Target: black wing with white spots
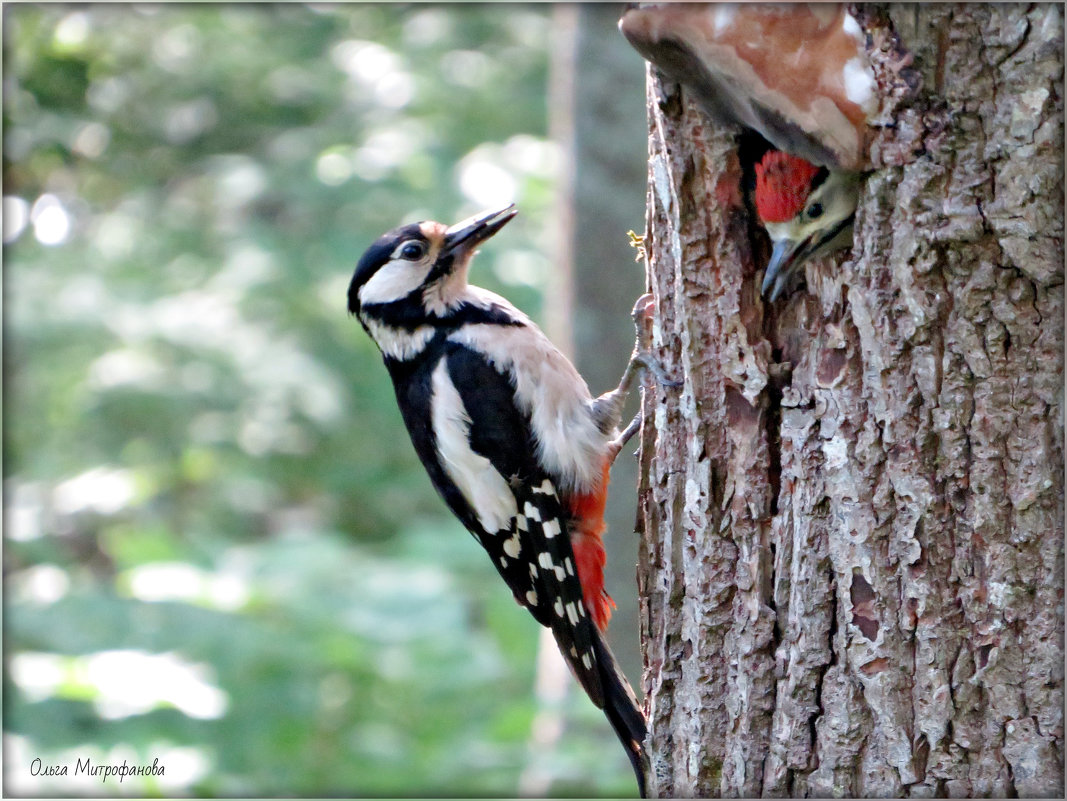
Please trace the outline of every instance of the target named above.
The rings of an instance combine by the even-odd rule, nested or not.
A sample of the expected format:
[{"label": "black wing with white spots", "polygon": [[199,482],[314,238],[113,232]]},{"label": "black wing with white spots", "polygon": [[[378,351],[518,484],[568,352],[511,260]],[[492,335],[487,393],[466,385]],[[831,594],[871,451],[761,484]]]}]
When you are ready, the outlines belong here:
[{"label": "black wing with white spots", "polygon": [[[515,500],[516,514],[506,529],[488,533],[475,518],[474,532],[517,599],[541,624],[550,627],[563,655],[571,665],[582,686],[599,707],[604,701],[594,642],[600,636],[584,607],[582,586],[577,575],[567,527],[567,516],[552,481],[537,461],[528,419],[516,406],[512,384],[479,354],[459,344],[449,347],[446,357],[449,374],[470,419],[469,440],[472,451],[486,458],[507,481]],[[515,443],[523,443],[528,447],[516,448]]]}]

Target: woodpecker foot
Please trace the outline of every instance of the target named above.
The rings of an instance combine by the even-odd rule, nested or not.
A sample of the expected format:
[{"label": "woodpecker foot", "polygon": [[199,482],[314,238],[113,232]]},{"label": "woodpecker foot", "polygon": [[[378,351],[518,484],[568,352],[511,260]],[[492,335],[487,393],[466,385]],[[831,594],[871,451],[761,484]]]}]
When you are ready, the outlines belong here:
[{"label": "woodpecker foot", "polygon": [[684,382],[680,380],[672,379],[668,374],[659,361],[649,351],[635,353],[631,358],[643,368],[649,372],[661,386],[674,388],[682,386]]},{"label": "woodpecker foot", "polygon": [[620,452],[639,430],[643,420],[643,414],[639,411],[623,431],[615,438],[608,443],[608,464],[612,465]]},{"label": "woodpecker foot", "polygon": [[654,296],[650,293],[646,293],[637,299],[631,314],[634,321],[636,338],[634,352],[631,358],[631,363],[635,362],[650,373],[660,385],[667,387],[676,387],[681,386],[683,382],[671,379],[659,361],[651,353],[651,325],[654,314]]},{"label": "woodpecker foot", "polygon": [[[671,379],[651,352],[651,325],[654,309],[654,297],[650,294],[645,294],[638,299],[631,313],[635,325],[636,337],[635,348],[617,388],[598,397],[593,403],[593,414],[601,430],[607,433],[614,429],[620,421],[623,407],[637,376],[644,370],[650,373],[661,386],[672,387],[681,386],[682,382]],[[627,430],[634,426],[632,422]],[[636,425],[640,425],[639,419]]]},{"label": "woodpecker foot", "polygon": [[654,296],[650,293],[646,293],[638,298],[631,312],[631,316],[634,322],[636,339],[635,346],[635,352],[648,352],[651,347],[651,325],[654,314]]}]

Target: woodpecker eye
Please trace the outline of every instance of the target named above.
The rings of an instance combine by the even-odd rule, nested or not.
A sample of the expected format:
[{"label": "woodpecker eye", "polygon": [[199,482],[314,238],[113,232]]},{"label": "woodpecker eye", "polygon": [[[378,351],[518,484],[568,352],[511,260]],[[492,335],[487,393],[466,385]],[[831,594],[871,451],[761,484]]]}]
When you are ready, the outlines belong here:
[{"label": "woodpecker eye", "polygon": [[416,260],[422,257],[426,252],[424,244],[417,242],[409,242],[403,246],[400,252],[401,257],[407,260]]},{"label": "woodpecker eye", "polygon": [[823,212],[823,207],[821,203],[816,202],[811,205],[807,212],[810,219],[815,219],[821,216]]}]

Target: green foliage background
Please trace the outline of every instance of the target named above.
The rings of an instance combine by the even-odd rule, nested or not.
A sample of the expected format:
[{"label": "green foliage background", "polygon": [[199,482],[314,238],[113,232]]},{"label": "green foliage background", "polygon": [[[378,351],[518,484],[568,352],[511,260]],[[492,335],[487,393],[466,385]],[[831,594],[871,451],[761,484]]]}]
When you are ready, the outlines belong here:
[{"label": "green foliage background", "polygon": [[[345,287],[359,253],[380,232],[412,219],[457,220],[509,191],[523,213],[475,262],[476,279],[536,315],[548,264],[555,150],[545,137],[549,6],[7,5],[4,9],[5,790],[9,793],[276,795],[514,794],[529,754],[537,626],[514,603],[475,544],[435,497],[407,441],[379,355],[345,310]],[[597,709],[572,693],[564,744],[551,761],[554,793],[633,794],[626,758]],[[58,765],[89,757],[98,763],[165,764],[166,778],[101,782],[30,777],[32,758]]]}]

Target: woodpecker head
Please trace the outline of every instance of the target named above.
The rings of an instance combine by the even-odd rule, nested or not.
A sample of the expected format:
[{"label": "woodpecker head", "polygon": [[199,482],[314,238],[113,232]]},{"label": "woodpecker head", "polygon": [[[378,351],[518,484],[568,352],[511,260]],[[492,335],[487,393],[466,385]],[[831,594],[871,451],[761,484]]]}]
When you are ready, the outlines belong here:
[{"label": "woodpecker head", "polygon": [[348,309],[366,325],[369,318],[389,318],[390,324],[411,327],[432,316],[443,317],[461,298],[467,287],[467,274],[470,261],[478,245],[494,235],[518,213],[512,204],[501,209],[478,214],[451,226],[431,221],[410,224],[399,227],[379,237],[360,258],[348,290]]},{"label": "woodpecker head", "polygon": [[858,191],[859,175],[855,173],[818,167],[799,157],[771,149],[756,167],[755,205],[758,214],[773,243],[773,250],[765,272],[762,291],[772,301],[778,298],[788,285],[797,268],[808,259],[850,244]]}]

